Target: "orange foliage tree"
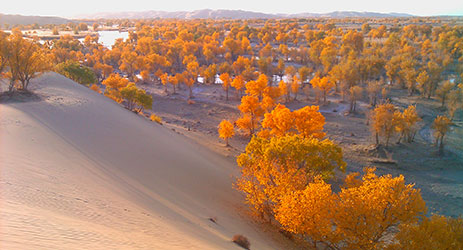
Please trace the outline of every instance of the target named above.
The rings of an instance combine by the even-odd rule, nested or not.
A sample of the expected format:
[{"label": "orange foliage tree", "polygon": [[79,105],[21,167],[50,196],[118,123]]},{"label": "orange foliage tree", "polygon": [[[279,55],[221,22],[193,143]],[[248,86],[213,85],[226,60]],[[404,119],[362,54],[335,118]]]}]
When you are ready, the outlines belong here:
[{"label": "orange foliage tree", "polygon": [[249,131],[249,135],[251,136],[254,134],[258,124],[258,120],[262,116],[263,112],[262,108],[257,97],[253,96],[242,96],[241,103],[238,107],[242,114],[242,116],[235,122],[240,129]]},{"label": "orange foliage tree", "polygon": [[322,243],[330,249],[384,249],[388,244],[385,236],[390,229],[400,223],[414,223],[426,213],[426,207],[419,190],[414,188],[413,184],[406,184],[403,176],[393,177],[389,175],[378,177],[374,172],[375,168],[366,168],[365,173],[361,180],[357,179],[358,173],[351,174],[346,177],[344,186],[339,193],[333,193],[330,186],[318,178],[303,189],[288,193],[282,198],[276,209],[276,218],[282,225],[285,230],[310,237],[315,249],[318,243]]},{"label": "orange foliage tree", "polygon": [[228,73],[225,73],[221,74],[219,78],[221,79],[223,83],[222,82],[222,86],[226,93],[226,101],[228,101],[228,91],[231,83],[231,79]]},{"label": "orange foliage tree", "polygon": [[371,126],[372,130],[375,134],[376,144],[379,145],[379,135],[386,137],[386,146],[388,145],[389,141],[393,134],[395,130],[395,125],[396,121],[394,117],[395,108],[393,104],[387,103],[385,104],[380,104],[373,110],[372,115],[372,121]]},{"label": "orange foliage tree", "polygon": [[119,103],[123,102],[122,101],[122,98],[120,92],[120,90],[129,84],[129,82],[127,79],[123,78],[118,74],[112,74],[101,83],[106,86],[105,92],[104,95],[114,100]]},{"label": "orange foliage tree", "polygon": [[444,116],[437,116],[433,122],[432,127],[434,130],[434,136],[436,141],[435,143],[439,148],[439,152],[441,153],[443,152],[444,142],[444,138],[448,131],[452,123],[450,119],[448,117]]},{"label": "orange foliage tree", "polygon": [[443,216],[434,215],[430,218],[424,218],[423,222],[417,223],[403,224],[399,226],[399,231],[395,237],[397,241],[387,248],[392,249],[424,250],[439,249],[463,249],[463,218],[448,218]]},{"label": "orange foliage tree", "polygon": [[234,134],[234,127],[232,123],[230,121],[226,120],[222,120],[220,124],[218,129],[219,137],[225,140],[226,144],[226,146],[229,146],[229,138],[231,138]]},{"label": "orange foliage tree", "polygon": [[258,97],[260,101],[264,92],[264,91],[268,84],[268,79],[266,75],[261,73],[256,81],[250,81],[247,83],[246,84],[246,94],[257,97]]},{"label": "orange foliage tree", "polygon": [[262,127],[265,129],[258,133],[259,135],[264,137],[273,136],[283,136],[287,134],[298,134],[305,138],[314,137],[320,139],[324,137],[323,127],[325,123],[325,118],[318,110],[318,106],[307,106],[292,112],[282,104],[278,104],[270,113],[266,113],[262,122]]},{"label": "orange foliage tree", "polygon": [[238,95],[240,99],[242,95],[242,89],[244,88],[245,84],[245,82],[242,76],[240,75],[239,75],[235,77],[231,83],[231,86],[236,89],[237,93],[237,97]]},{"label": "orange foliage tree", "polygon": [[13,91],[16,81],[20,83],[19,89],[26,90],[31,80],[50,68],[49,61],[41,47],[34,41],[24,39],[20,30],[18,29],[13,29],[12,34],[5,41],[3,53],[4,53],[3,60],[7,62],[9,70],[9,74],[8,75],[10,79],[9,91]]},{"label": "orange foliage tree", "polygon": [[335,168],[343,169],[346,165],[342,159],[342,149],[329,140],[325,140],[321,141],[315,138],[304,138],[298,135],[285,135],[287,136],[273,137],[267,139],[259,137],[253,137],[247,146],[246,151],[237,158],[241,173],[241,177],[237,181],[236,188],[245,193],[247,203],[251,205],[256,213],[260,214],[261,218],[267,217],[271,219],[282,195],[297,190],[301,190],[317,176],[319,175],[325,178],[331,178]]},{"label": "orange foliage tree", "polygon": [[310,82],[314,88],[316,88],[322,92],[323,98],[323,102],[325,105],[327,95],[332,91],[336,84],[327,77],[323,77],[321,78],[317,76],[310,81]]}]

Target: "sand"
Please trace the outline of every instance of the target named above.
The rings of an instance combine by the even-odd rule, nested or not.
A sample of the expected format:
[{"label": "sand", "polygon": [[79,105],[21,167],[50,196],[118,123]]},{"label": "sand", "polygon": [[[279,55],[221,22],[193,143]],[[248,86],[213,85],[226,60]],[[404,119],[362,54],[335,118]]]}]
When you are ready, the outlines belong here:
[{"label": "sand", "polygon": [[[162,126],[123,108],[113,101],[55,73],[48,73],[31,83],[31,88],[40,98],[27,101],[11,101],[0,104],[0,249],[240,249],[230,240],[234,234],[242,234],[249,238],[253,249],[285,249],[281,239],[275,240],[262,230],[258,224],[253,223],[241,212],[243,199],[242,195],[232,188],[233,178],[239,173],[233,161],[213,152]],[[210,221],[211,216],[216,218],[216,223]]]}]

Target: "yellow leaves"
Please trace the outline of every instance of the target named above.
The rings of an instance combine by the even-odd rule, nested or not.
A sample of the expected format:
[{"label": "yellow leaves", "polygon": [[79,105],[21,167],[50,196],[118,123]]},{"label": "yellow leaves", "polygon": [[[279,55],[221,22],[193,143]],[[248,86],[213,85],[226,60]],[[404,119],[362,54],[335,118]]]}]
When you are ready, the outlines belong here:
[{"label": "yellow leaves", "polygon": [[121,77],[119,74],[112,74],[102,82],[102,84],[110,88],[117,90],[119,90],[124,87],[128,85],[129,81],[129,80],[126,79]]},{"label": "yellow leaves", "polygon": [[245,85],[245,83],[243,77],[240,75],[239,75],[235,77],[231,83],[231,86],[235,88],[236,90],[240,91]]},{"label": "yellow leaves", "polygon": [[297,93],[298,93],[301,82],[299,78],[295,75],[296,76],[293,76],[291,83],[291,90],[293,94],[297,95]]},{"label": "yellow leaves", "polygon": [[263,128],[269,130],[269,135],[276,136],[282,136],[288,134],[292,134],[299,133],[303,137],[307,138],[309,137],[322,138],[326,135],[323,131],[323,127],[325,123],[325,118],[318,110],[318,106],[308,106],[292,112],[282,104],[278,104],[270,113],[265,114],[262,124]]},{"label": "yellow leaves", "polygon": [[153,113],[152,115],[151,113],[150,120],[156,122],[157,122],[157,123],[162,125],[162,118]]},{"label": "yellow leaves", "polygon": [[236,120],[236,125],[237,125],[239,129],[248,131],[249,132],[249,136],[252,136],[257,126],[255,121],[251,116],[247,114],[243,114],[241,117]]},{"label": "yellow leaves", "polygon": [[167,73],[163,73],[159,78],[160,78],[162,85],[166,86],[168,82],[169,78],[168,74]]},{"label": "yellow leaves", "polygon": [[287,96],[288,94],[288,88],[286,83],[282,80],[281,80],[278,85],[280,92],[282,96]]},{"label": "yellow leaves", "polygon": [[436,137],[444,136],[447,132],[450,127],[451,123],[451,121],[448,117],[438,115],[440,116],[437,116],[432,125],[432,127],[435,131]]},{"label": "yellow leaves", "polygon": [[394,121],[394,116],[395,108],[393,104],[387,103],[385,104],[381,104],[376,107],[373,111],[372,118],[372,129],[376,135],[376,143],[379,144],[378,135],[382,135],[386,137],[386,146],[390,138],[393,134],[395,126]]},{"label": "yellow leaves", "polygon": [[101,91],[99,87],[97,86],[99,85],[93,84],[90,86],[90,89],[98,93],[101,93]]},{"label": "yellow leaves", "polygon": [[237,162],[240,168],[242,174],[237,183],[237,188],[246,194],[247,202],[253,205],[254,209],[265,214],[269,215],[273,214],[273,210],[281,197],[286,194],[293,191],[301,190],[317,176],[328,178],[332,177],[335,167],[343,170],[346,165],[342,159],[342,151],[340,147],[328,140],[321,141],[314,138],[303,138],[297,135],[286,135],[279,137],[272,137],[268,139],[257,137],[253,137],[247,146],[246,151],[237,158]]},{"label": "yellow leaves", "polygon": [[400,231],[397,233],[396,238],[399,241],[388,248],[390,249],[426,250],[441,249],[463,249],[463,218],[447,218],[443,216],[434,215],[430,218],[425,218],[420,224],[404,224],[399,227]]},{"label": "yellow leaves", "polygon": [[279,104],[270,113],[266,113],[262,122],[263,128],[269,128],[269,134],[276,136],[282,136],[290,132],[293,127],[294,117],[293,113],[287,108],[283,105]]},{"label": "yellow leaves", "polygon": [[344,240],[347,249],[371,249],[384,247],[384,242],[381,241],[387,229],[401,222],[405,223],[417,221],[418,216],[423,216],[426,211],[426,207],[419,190],[414,188],[411,184],[405,184],[404,176],[393,177],[389,175],[378,177],[374,172],[375,168],[367,168],[363,177],[360,186],[358,181],[354,182],[352,178],[348,178],[346,181],[347,188],[342,188],[340,193],[337,194],[339,202],[337,204],[334,218],[336,225],[336,234]]},{"label": "yellow leaves", "polygon": [[325,123],[325,118],[319,111],[319,106],[307,106],[295,111],[294,112],[296,128],[301,135],[306,138],[312,136],[320,139],[326,135],[323,131],[323,127]]},{"label": "yellow leaves", "polygon": [[224,73],[219,76],[220,80],[222,80],[223,84],[222,85],[223,89],[227,91],[231,83],[231,78],[229,74],[228,73]]},{"label": "yellow leaves", "polygon": [[252,96],[258,97],[259,99],[263,97],[262,96],[264,90],[267,86],[268,82],[268,79],[266,75],[261,73],[256,81],[249,81],[246,85],[246,94],[248,94]]},{"label": "yellow leaves", "polygon": [[374,172],[375,168],[366,168],[362,180],[356,179],[360,175],[356,173],[347,176],[343,187],[339,193],[333,193],[330,186],[321,180],[316,178],[303,189],[286,193],[275,208],[276,213],[275,217],[282,225],[288,231],[309,236],[314,243],[321,242],[343,249],[384,249],[386,245],[383,237],[390,228],[400,223],[411,223],[416,222],[419,216],[423,216],[426,211],[425,205],[419,191],[409,184],[405,184],[403,176],[395,177],[388,175],[378,177]]},{"label": "yellow leaves", "polygon": [[302,190],[298,190],[287,194],[282,197],[280,204],[277,208],[275,217],[285,230],[297,234],[309,235],[313,241],[321,241],[326,239],[332,232],[333,225],[330,215],[334,207],[335,201],[335,197],[332,192],[330,185],[320,179],[316,179],[315,181],[310,183]]},{"label": "yellow leaves", "polygon": [[241,118],[237,120],[237,124],[240,129],[249,130],[249,134],[252,135],[254,132],[257,126],[258,120],[258,118],[262,116],[263,112],[263,110],[261,106],[257,97],[253,96],[243,96],[241,100],[241,104],[238,107],[242,114]]},{"label": "yellow leaves", "polygon": [[[1,57],[0,67],[5,67],[6,63],[8,66],[9,74],[7,75],[11,76],[11,83],[13,84],[17,81],[21,82],[20,87],[23,89],[27,89],[30,80],[38,76],[42,73],[51,68],[49,57],[46,55],[44,50],[34,41],[28,39],[24,39],[20,30],[19,29],[15,29],[9,37],[3,37],[2,47],[0,51]],[[9,87],[12,89],[14,85]]]},{"label": "yellow leaves", "polygon": [[227,145],[228,145],[228,139],[232,137],[234,134],[234,129],[233,125],[230,121],[226,120],[222,120],[220,124],[218,129],[219,137],[224,139],[225,140]]},{"label": "yellow leaves", "polygon": [[324,100],[324,104],[326,101],[326,96],[332,91],[335,86],[335,82],[329,77],[324,77],[320,78],[319,76],[315,76],[310,82],[314,88],[315,88],[321,91],[323,95]]}]

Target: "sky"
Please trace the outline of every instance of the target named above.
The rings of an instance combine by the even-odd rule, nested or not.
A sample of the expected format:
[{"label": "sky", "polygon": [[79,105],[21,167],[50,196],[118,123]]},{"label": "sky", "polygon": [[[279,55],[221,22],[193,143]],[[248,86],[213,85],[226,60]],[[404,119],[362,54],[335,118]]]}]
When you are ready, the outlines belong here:
[{"label": "sky", "polygon": [[359,11],[380,12],[385,13],[394,12],[407,13],[420,16],[441,15],[459,15],[463,16],[463,0],[380,0],[285,0],[281,1],[273,0],[169,0],[130,0],[126,1],[114,0],[79,0],[75,1],[59,0],[7,0],[1,4],[0,13],[7,14],[35,15],[48,16],[75,17],[81,14],[88,14],[100,12],[143,11],[149,10],[170,11],[187,11],[203,9],[226,9],[237,10],[237,9],[269,13],[300,13],[304,12],[317,13],[325,13],[335,11]]}]

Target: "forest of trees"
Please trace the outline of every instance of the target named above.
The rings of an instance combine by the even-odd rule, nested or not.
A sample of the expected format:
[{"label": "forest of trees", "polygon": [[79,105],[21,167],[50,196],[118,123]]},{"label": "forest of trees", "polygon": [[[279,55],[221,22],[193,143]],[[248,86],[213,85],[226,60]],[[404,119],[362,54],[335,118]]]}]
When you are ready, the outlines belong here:
[{"label": "forest of trees", "polygon": [[[406,183],[403,176],[376,176],[374,168],[365,168],[363,175],[356,173],[347,175],[341,190],[334,192],[329,182],[336,171],[344,171],[346,166],[340,146],[327,138],[324,129],[325,119],[317,106],[308,106],[292,111],[283,104],[297,101],[303,91],[307,97],[314,96],[316,104],[324,105],[333,94],[349,104],[349,113],[356,114],[359,100],[367,100],[371,107],[369,121],[376,144],[390,146],[390,140],[395,134],[398,142],[413,143],[421,119],[415,106],[411,105],[402,110],[391,103],[389,95],[392,88],[403,89],[410,96],[420,96],[425,99],[436,98],[441,102],[441,115],[437,116],[432,126],[439,151],[443,150],[444,138],[456,114],[463,106],[463,26],[440,24],[439,20],[387,19],[380,23],[362,21],[358,28],[338,27],[333,20],[292,19],[288,20],[242,20],[238,21],[212,20],[163,20],[113,21],[121,26],[133,29],[126,40],[119,39],[110,49],[98,43],[98,37],[87,36],[82,43],[68,35],[55,40],[46,41],[43,45],[32,39],[24,38],[19,29],[14,29],[10,35],[0,32],[0,70],[7,81],[9,92],[26,90],[31,79],[48,70],[53,70],[95,90],[135,111],[152,108],[153,96],[140,88],[140,84],[163,84],[166,92],[176,93],[179,88],[188,89],[188,100],[194,98],[194,87],[200,84],[207,85],[221,82],[227,102],[232,95],[241,100],[238,109],[241,116],[235,121],[223,120],[219,126],[219,135],[228,145],[236,127],[251,138],[246,150],[237,160],[241,173],[235,186],[246,195],[246,200],[261,219],[269,222],[276,221],[278,226],[311,242],[315,248],[319,243],[330,249],[373,249],[377,248],[422,249],[432,245],[434,249],[457,249],[462,247],[463,220],[434,216],[425,220],[426,207],[418,189]],[[384,241],[384,235],[397,225],[400,229],[392,245]],[[424,236],[430,229],[441,233],[431,237]],[[83,24],[74,29],[88,29]],[[162,122],[156,115],[151,119]],[[418,241],[415,237],[426,238]]]}]

